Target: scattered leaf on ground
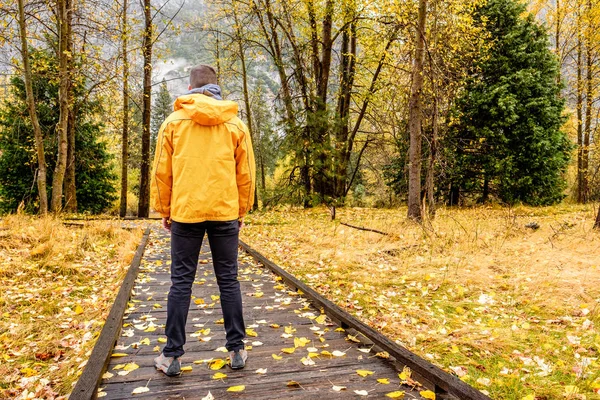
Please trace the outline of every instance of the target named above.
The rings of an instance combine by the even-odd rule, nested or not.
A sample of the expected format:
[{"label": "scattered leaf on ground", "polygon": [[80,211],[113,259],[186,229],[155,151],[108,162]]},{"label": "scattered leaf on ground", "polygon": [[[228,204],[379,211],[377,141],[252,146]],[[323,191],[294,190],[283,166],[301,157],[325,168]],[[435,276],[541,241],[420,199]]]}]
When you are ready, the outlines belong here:
[{"label": "scattered leaf on ground", "polygon": [[374,373],[373,371],[365,370],[356,370],[356,372],[359,376],[364,377],[366,377],[370,375],[373,375]]},{"label": "scattered leaf on ground", "polygon": [[145,386],[143,387],[139,387],[135,388],[132,392],[132,394],[140,394],[149,392],[151,390],[147,387]]}]

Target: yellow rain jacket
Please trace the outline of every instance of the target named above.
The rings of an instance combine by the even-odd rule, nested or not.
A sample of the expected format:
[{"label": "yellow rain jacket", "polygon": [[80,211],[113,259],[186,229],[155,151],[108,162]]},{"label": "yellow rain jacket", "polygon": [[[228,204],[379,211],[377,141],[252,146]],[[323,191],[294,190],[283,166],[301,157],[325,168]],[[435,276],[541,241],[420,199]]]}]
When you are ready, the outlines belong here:
[{"label": "yellow rain jacket", "polygon": [[169,217],[176,222],[188,223],[207,221],[229,221],[241,218],[250,210],[254,202],[255,178],[255,163],[251,140],[247,127],[237,116],[238,106],[235,102],[215,99],[203,94],[188,94],[178,98],[174,105],[174,111],[162,124],[158,136],[151,182],[151,199],[153,208],[164,217]]}]

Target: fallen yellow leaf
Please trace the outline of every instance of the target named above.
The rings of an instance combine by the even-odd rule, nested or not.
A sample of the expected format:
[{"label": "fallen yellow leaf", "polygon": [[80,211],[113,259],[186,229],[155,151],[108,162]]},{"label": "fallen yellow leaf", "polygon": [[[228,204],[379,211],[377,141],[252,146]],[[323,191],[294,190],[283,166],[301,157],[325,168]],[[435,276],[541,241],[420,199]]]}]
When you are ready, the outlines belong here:
[{"label": "fallen yellow leaf", "polygon": [[374,372],[373,371],[365,370],[356,370],[357,374],[362,377],[365,377],[374,374]]},{"label": "fallen yellow leaf", "polygon": [[294,345],[296,348],[299,347],[303,347],[311,341],[304,337],[299,338],[295,337],[294,340]]},{"label": "fallen yellow leaf", "polygon": [[27,377],[30,377],[37,374],[37,371],[31,368],[27,368],[22,368],[20,371],[21,373]]},{"label": "fallen yellow leaf", "polygon": [[436,398],[436,396],[434,392],[427,390],[425,391],[419,391],[420,395],[426,399],[435,400]]},{"label": "fallen yellow leaf", "polygon": [[139,368],[139,365],[138,365],[134,363],[127,363],[123,368],[123,370],[128,371],[133,371]]},{"label": "fallen yellow leaf", "polygon": [[404,398],[405,396],[405,392],[403,391],[396,391],[388,393],[384,396],[391,398]]},{"label": "fallen yellow leaf", "polygon": [[284,329],[286,334],[291,334],[297,331],[296,330],[296,329],[291,326],[286,326]]},{"label": "fallen yellow leaf", "polygon": [[227,392],[241,392],[245,390],[245,385],[240,385],[236,386],[228,387]]},{"label": "fallen yellow leaf", "polygon": [[398,375],[401,380],[404,381],[405,381],[411,378],[411,372],[410,368],[406,367],[404,367],[402,372]]},{"label": "fallen yellow leaf", "polygon": [[357,343],[360,343],[360,340],[355,336],[348,334],[346,339],[349,341]]},{"label": "fallen yellow leaf", "polygon": [[253,330],[255,329],[247,328],[246,329],[246,335],[250,337],[258,337],[258,334]]},{"label": "fallen yellow leaf", "polygon": [[219,373],[216,373],[210,378],[215,379],[223,379],[227,377],[227,375],[223,373],[217,372]]},{"label": "fallen yellow leaf", "polygon": [[209,368],[213,370],[218,370],[222,368],[227,364],[225,360],[221,359],[213,359],[215,360],[211,360],[208,364]]}]

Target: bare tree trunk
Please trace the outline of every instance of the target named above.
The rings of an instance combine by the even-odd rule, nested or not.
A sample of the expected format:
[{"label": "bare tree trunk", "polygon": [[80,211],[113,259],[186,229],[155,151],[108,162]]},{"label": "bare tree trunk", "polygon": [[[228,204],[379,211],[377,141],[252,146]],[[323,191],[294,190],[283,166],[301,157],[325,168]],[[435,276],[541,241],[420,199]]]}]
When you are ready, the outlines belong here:
[{"label": "bare tree trunk", "polygon": [[578,7],[577,16],[577,77],[576,92],[577,100],[576,104],[577,120],[577,141],[578,147],[577,178],[577,200],[580,204],[584,202],[583,154],[583,118],[582,114],[583,110],[583,89],[582,68],[583,70],[582,54],[583,50],[582,45],[583,40],[582,35],[582,17],[580,7]]},{"label": "bare tree trunk", "polygon": [[53,176],[51,208],[54,213],[59,213],[62,209],[63,187],[63,183],[66,171],[68,151],[68,139],[67,134],[70,102],[72,104],[71,91],[71,43],[71,0],[57,0],[57,10],[59,30],[59,52],[58,56],[59,62],[59,106],[60,114],[57,129],[58,143],[57,160]]},{"label": "bare tree trunk", "polygon": [[[242,75],[243,91],[246,114],[247,125],[251,141],[253,148],[256,148],[256,144],[254,140],[253,127],[251,109],[248,86],[248,81],[246,64],[245,51],[243,44],[242,32],[241,31],[241,26],[239,22],[237,12],[234,4],[232,12],[233,12],[236,29],[236,40],[238,47],[239,54],[242,71]],[[259,206],[258,203],[258,191],[254,190],[254,201],[253,210],[257,210]]]},{"label": "bare tree trunk", "polygon": [[350,134],[350,118],[352,89],[354,85],[357,47],[357,34],[355,18],[355,9],[348,7],[344,10],[346,28],[343,30],[342,35],[340,70],[340,87],[338,97],[337,113],[338,125],[335,137],[334,189],[335,197],[342,199],[345,197],[346,189],[348,165],[351,153],[352,143],[348,143],[348,138]]},{"label": "bare tree trunk", "polygon": [[314,172],[313,176],[314,186],[322,202],[334,196],[334,177],[332,161],[330,154],[331,143],[329,135],[330,126],[329,126],[327,105],[328,85],[330,75],[333,46],[332,31],[332,21],[334,9],[333,0],[327,0],[325,6],[320,39],[317,31],[316,16],[313,0],[309,0],[309,16],[311,23],[311,44],[313,51],[313,65],[315,69],[316,97],[312,116],[308,117],[312,122],[311,130],[315,133],[313,138],[315,155],[314,162]]},{"label": "bare tree trunk", "polygon": [[151,110],[151,100],[152,88],[151,84],[152,74],[152,50],[153,28],[151,10],[151,0],[144,0],[144,11],[145,27],[143,45],[144,71],[143,86],[142,139],[142,157],[140,177],[140,193],[138,211],[138,217],[149,217],[149,206],[150,188],[149,184],[150,172],[149,168],[150,162],[150,132]]},{"label": "bare tree trunk", "polygon": [[128,53],[128,31],[127,12],[128,4],[127,0],[123,0],[123,10],[121,27],[122,43],[122,57],[123,61],[122,90],[123,113],[122,128],[122,148],[121,182],[120,205],[120,218],[126,217],[127,209],[128,181],[128,140],[129,118],[129,91],[128,82],[129,76]]},{"label": "bare tree trunk", "polygon": [[77,113],[76,109],[69,109],[67,136],[68,140],[67,159],[67,167],[64,181],[65,203],[64,209],[66,212],[77,213],[77,208],[76,186],[75,151],[76,142],[75,133],[75,117]]},{"label": "bare tree trunk", "polygon": [[590,138],[592,130],[592,114],[594,90],[593,79],[593,58],[592,39],[593,35],[591,27],[592,9],[592,4],[591,0],[587,0],[588,25],[586,35],[586,81],[587,85],[586,92],[586,99],[585,128],[583,140],[582,161],[582,181],[583,203],[587,203],[589,196],[589,160]]},{"label": "bare tree trunk", "polygon": [[599,205],[598,213],[595,221],[594,228],[600,230],[600,207]]},{"label": "bare tree trunk", "polygon": [[28,108],[34,132],[35,144],[38,164],[37,181],[38,194],[40,204],[39,213],[43,215],[47,214],[48,210],[48,203],[46,183],[47,177],[47,168],[44,151],[43,136],[38,119],[32,85],[32,74],[29,59],[26,25],[24,9],[24,0],[18,0],[19,17],[18,21],[21,43],[21,53],[24,69],[24,77]]},{"label": "bare tree trunk", "polygon": [[556,0],[556,5],[555,38],[556,54],[559,61],[559,65],[557,77],[557,81],[559,85],[562,80],[561,72],[562,64],[562,57],[560,49],[561,25],[561,5],[560,0]]},{"label": "bare tree trunk", "polygon": [[427,193],[428,213],[431,218],[435,217],[436,210],[435,205],[434,191],[435,187],[434,176],[437,153],[438,122],[438,102],[437,95],[434,89],[433,102],[434,100],[433,111],[432,132],[430,144],[430,149],[429,160],[426,183],[427,185]]},{"label": "bare tree trunk", "polygon": [[422,108],[421,99],[423,83],[423,70],[425,47],[425,32],[427,0],[419,0],[418,23],[415,38],[416,46],[412,75],[412,83],[409,110],[410,114],[409,119],[410,145],[409,150],[408,214],[408,218],[418,221],[422,221],[422,213],[420,200],[421,192],[421,152]]},{"label": "bare tree trunk", "polygon": [[215,35],[215,41],[216,45],[215,48],[216,52],[215,57],[216,67],[217,81],[217,85],[220,85],[221,71],[221,66],[220,45],[220,40],[219,33],[218,31]]}]

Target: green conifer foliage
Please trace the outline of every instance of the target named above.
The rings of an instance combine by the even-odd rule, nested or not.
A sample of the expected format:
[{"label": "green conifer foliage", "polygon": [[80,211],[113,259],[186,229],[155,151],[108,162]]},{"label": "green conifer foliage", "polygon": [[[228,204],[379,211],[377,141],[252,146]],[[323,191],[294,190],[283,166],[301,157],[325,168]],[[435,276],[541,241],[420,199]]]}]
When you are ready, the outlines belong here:
[{"label": "green conifer foliage", "polygon": [[490,45],[474,66],[464,91],[457,101],[455,112],[455,123],[445,144],[454,189],[460,188],[461,196],[466,194],[485,202],[491,195],[506,203],[520,202],[532,205],[544,205],[556,203],[563,199],[566,182],[564,176],[573,146],[561,128],[564,122],[564,101],[560,96],[560,86],[557,82],[558,64],[554,54],[550,51],[546,32],[530,15],[525,15],[526,5],[517,0],[489,0],[476,10],[475,22],[486,28]]},{"label": "green conifer foliage", "polygon": [[[38,205],[37,186],[34,181],[37,161],[34,146],[33,130],[27,109],[24,82],[20,77],[15,77],[11,80],[10,95],[0,103],[0,212],[14,212],[22,202],[25,211],[36,212]],[[75,131],[76,135],[76,185],[79,212],[99,213],[108,209],[116,198],[115,182],[116,178],[111,165],[113,157],[108,151],[104,142],[99,140],[102,126],[94,117],[100,112],[98,103],[84,100],[85,86],[83,82],[75,88],[75,106],[77,110]],[[55,77],[56,61],[48,51],[35,50],[31,52],[34,76],[33,87],[40,122],[44,135],[44,143],[48,168],[48,190],[51,190],[52,173],[56,159],[57,148],[55,129],[59,117],[58,98],[58,83]]]},{"label": "green conifer foliage", "polygon": [[151,159],[153,159],[154,152],[159,131],[161,126],[164,121],[173,111],[173,100],[169,92],[165,79],[164,78],[160,85],[158,93],[154,102],[151,123]]}]

